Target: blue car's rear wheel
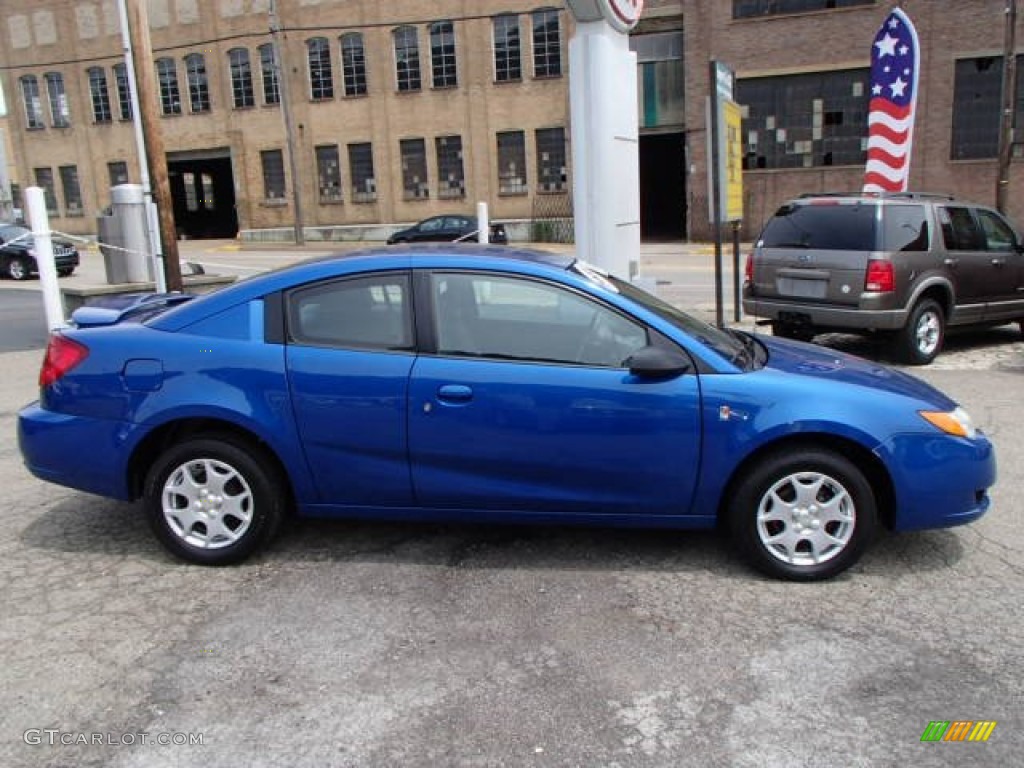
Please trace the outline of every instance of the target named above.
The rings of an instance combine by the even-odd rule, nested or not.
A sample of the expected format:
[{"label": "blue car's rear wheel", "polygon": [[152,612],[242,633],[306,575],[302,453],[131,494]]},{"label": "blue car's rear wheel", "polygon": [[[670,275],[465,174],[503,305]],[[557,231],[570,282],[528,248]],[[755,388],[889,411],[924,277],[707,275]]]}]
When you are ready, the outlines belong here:
[{"label": "blue car's rear wheel", "polygon": [[147,478],[145,489],[145,500],[150,523],[161,542],[175,555],[192,562],[211,565],[231,564],[244,559],[273,536],[281,519],[285,502],[280,483],[265,456],[230,436],[193,438],[171,447],[156,461]]},{"label": "blue car's rear wheel", "polygon": [[857,561],[872,538],[877,525],[876,502],[869,483],[860,469],[846,458],[830,450],[803,448],[769,455],[755,465],[739,483],[729,510],[730,524],[737,544],[750,563],[763,572],[774,577],[805,581],[825,579],[844,571]]}]

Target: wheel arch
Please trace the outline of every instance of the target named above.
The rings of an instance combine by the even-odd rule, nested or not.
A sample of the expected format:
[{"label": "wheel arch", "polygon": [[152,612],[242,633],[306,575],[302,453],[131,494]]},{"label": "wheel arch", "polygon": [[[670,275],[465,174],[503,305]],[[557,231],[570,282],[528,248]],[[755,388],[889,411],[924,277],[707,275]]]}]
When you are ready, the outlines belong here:
[{"label": "wheel arch", "polygon": [[930,281],[926,281],[918,287],[907,303],[906,308],[908,318],[914,306],[923,300],[930,299],[936,301],[942,310],[944,319],[947,323],[952,316],[955,305],[955,294],[952,285],[944,280],[936,278]]},{"label": "wheel arch", "polygon": [[721,525],[728,520],[728,506],[744,476],[758,463],[773,455],[790,453],[800,449],[827,449],[848,459],[862,472],[875,495],[879,519],[887,529],[892,530],[895,523],[896,492],[888,470],[880,458],[861,443],[845,437],[827,433],[803,433],[796,435],[787,435],[760,446],[741,461],[734,469],[725,485],[718,504],[717,519]]},{"label": "wheel arch", "polygon": [[127,470],[128,491],[133,500],[142,497],[147,474],[158,457],[171,445],[196,436],[228,437],[258,452],[268,463],[268,467],[282,480],[289,504],[295,499],[292,482],[283,462],[272,447],[253,432],[235,423],[220,418],[181,418],[162,425],[151,432],[136,446],[129,460]]}]

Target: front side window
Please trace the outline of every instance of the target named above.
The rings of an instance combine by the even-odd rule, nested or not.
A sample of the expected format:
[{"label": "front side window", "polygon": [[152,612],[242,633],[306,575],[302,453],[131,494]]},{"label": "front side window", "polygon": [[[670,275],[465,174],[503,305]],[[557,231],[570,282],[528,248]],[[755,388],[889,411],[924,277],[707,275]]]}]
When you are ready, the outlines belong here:
[{"label": "front side window", "polygon": [[396,67],[397,88],[401,93],[421,90],[421,78],[417,32],[415,28],[406,26],[397,29],[393,32]]},{"label": "front side window", "polygon": [[991,211],[980,209],[976,211],[986,243],[986,250],[991,251],[1013,252],[1016,248],[1016,236],[1011,227],[998,215]]},{"label": "front side window", "polygon": [[264,186],[264,196],[266,200],[280,201],[285,199],[285,177],[283,155],[281,150],[266,150],[260,152]]},{"label": "front side window", "polygon": [[425,199],[429,198],[429,188],[427,176],[426,151],[424,139],[405,139],[400,141],[400,151],[403,185],[403,200]]},{"label": "front side window", "polygon": [[313,38],[307,42],[309,72],[311,91],[311,99],[316,100],[333,99],[333,76],[329,43],[326,38]]},{"label": "front side window", "polygon": [[45,128],[38,81],[34,75],[28,75],[20,78],[20,82],[26,121],[26,127],[31,130]]},{"label": "front side window", "polygon": [[202,113],[210,111],[211,107],[209,85],[204,55],[198,54],[190,54],[185,57],[185,63],[189,90],[190,108],[192,113]]},{"label": "front side window", "polygon": [[115,76],[118,97],[120,120],[132,120],[132,111],[130,82],[125,63],[115,64],[113,68]]},{"label": "front side window", "polygon": [[455,37],[453,25],[451,21],[435,22],[430,25],[431,59],[433,88],[442,88],[455,87],[457,83]]},{"label": "front side window", "polygon": [[538,191],[544,193],[555,193],[568,191],[565,132],[563,128],[551,128],[536,130],[537,176]]},{"label": "front side window", "polygon": [[77,165],[60,166],[59,171],[64,198],[66,215],[70,217],[78,217],[83,215],[83,205]]},{"label": "front side window", "polygon": [[944,242],[946,249],[952,251],[977,251],[986,249],[985,238],[969,208],[962,206],[944,206],[937,209]]},{"label": "front side window", "polygon": [[465,197],[465,186],[462,143],[461,136],[444,136],[435,138],[438,175],[438,198],[443,199],[456,199]]},{"label": "front side window", "polygon": [[258,49],[260,58],[261,75],[262,79],[263,103],[266,105],[275,105],[280,103],[280,92],[278,76],[278,69],[273,44],[262,44]]},{"label": "front side window", "polygon": [[361,33],[352,32],[342,36],[340,40],[342,56],[344,91],[346,96],[358,96],[367,94],[367,81],[366,64],[363,37]]},{"label": "front side window", "polygon": [[501,82],[517,81],[521,79],[521,46],[519,32],[519,20],[517,15],[508,14],[494,17],[493,25],[495,81]]},{"label": "front side window", "polygon": [[372,147],[371,143],[355,143],[348,145],[349,167],[352,186],[352,201],[361,203],[374,202],[377,198]]},{"label": "front side window", "polygon": [[360,278],[340,280],[295,291],[288,298],[288,316],[289,338],[292,343],[355,349],[394,351],[411,349],[413,345],[412,318],[410,309],[408,276],[402,273],[374,275]]},{"label": "front side window", "polygon": [[590,298],[545,282],[501,275],[462,273],[438,273],[431,276],[438,354],[549,363],[618,368],[634,352],[648,344],[646,327]]},{"label": "front side window", "polygon": [[182,109],[176,64],[172,58],[161,58],[156,61],[157,74],[160,92],[161,110],[163,115],[177,115],[182,113]]},{"label": "front side window", "polygon": [[48,214],[56,216],[59,212],[54,181],[54,176],[52,168],[35,168],[34,171],[36,186],[43,188],[45,203]]},{"label": "front side window", "polygon": [[87,70],[94,123],[109,123],[112,119],[112,114],[106,72],[102,67],[92,67]]},{"label": "front side window", "polygon": [[235,109],[253,107],[255,103],[253,80],[249,50],[244,48],[236,48],[228,51],[232,91],[233,105]]},{"label": "front side window", "polygon": [[68,127],[70,123],[70,113],[63,75],[51,72],[45,75],[51,118],[51,126],[56,127]]},{"label": "front side window", "polygon": [[544,77],[556,77],[561,75],[561,44],[559,14],[556,9],[542,9],[532,13],[533,39],[534,76],[539,78]]},{"label": "front side window", "polygon": [[528,193],[525,153],[525,134],[521,131],[510,131],[497,133],[499,195],[521,195]]},{"label": "front side window", "polygon": [[321,202],[336,202],[342,200],[339,151],[337,145],[324,145],[315,148],[318,179],[319,198]]}]

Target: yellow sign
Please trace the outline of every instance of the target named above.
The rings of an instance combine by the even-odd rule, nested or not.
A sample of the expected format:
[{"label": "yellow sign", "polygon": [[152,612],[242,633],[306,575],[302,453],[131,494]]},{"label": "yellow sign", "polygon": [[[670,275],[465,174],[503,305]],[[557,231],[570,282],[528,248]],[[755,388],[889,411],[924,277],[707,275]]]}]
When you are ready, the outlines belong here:
[{"label": "yellow sign", "polygon": [[742,115],[741,106],[729,100],[722,100],[723,129],[724,139],[721,149],[724,155],[724,172],[722,181],[724,189],[723,221],[737,221],[743,219],[743,179],[742,160],[743,154],[741,125]]}]

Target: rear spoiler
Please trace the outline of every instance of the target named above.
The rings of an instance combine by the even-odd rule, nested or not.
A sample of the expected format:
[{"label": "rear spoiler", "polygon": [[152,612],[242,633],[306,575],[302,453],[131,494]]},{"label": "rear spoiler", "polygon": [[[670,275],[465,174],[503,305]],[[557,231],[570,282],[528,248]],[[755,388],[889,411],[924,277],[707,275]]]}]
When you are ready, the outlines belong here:
[{"label": "rear spoiler", "polygon": [[195,294],[179,293],[128,293],[96,299],[90,303],[74,311],[71,316],[71,321],[80,328],[114,325],[132,316],[144,313],[151,313],[167,309],[195,298]]}]

